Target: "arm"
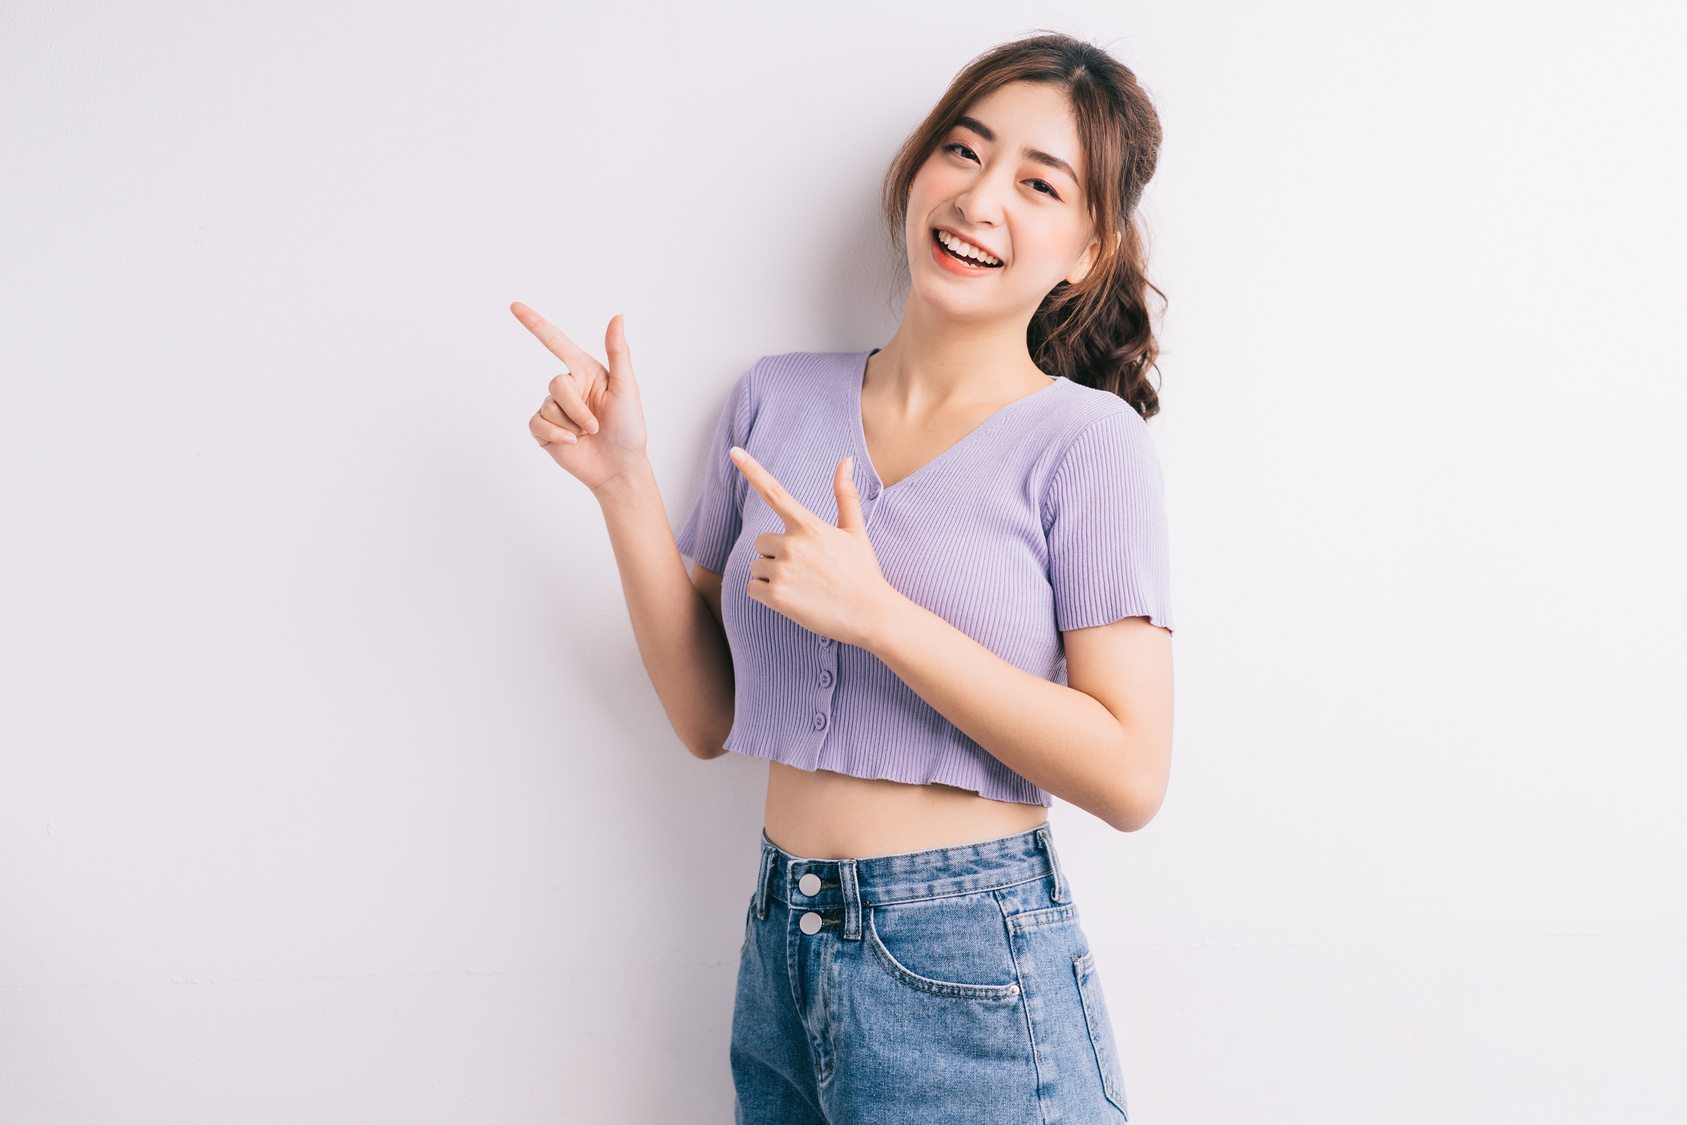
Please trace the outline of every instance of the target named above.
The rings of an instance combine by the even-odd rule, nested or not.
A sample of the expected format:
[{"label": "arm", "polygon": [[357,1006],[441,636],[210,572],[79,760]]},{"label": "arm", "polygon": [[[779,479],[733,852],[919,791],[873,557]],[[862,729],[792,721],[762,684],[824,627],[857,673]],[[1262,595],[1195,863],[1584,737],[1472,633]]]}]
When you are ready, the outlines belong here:
[{"label": "arm", "polygon": [[880,611],[865,618],[858,644],[872,652],[938,712],[1009,767],[1034,784],[1094,814],[1118,830],[1131,831],[1146,825],[1161,806],[1169,781],[1172,723],[1171,634],[1139,617],[1064,633],[1070,687],[1045,680],[1008,663],[961,631],[894,591]]},{"label": "arm", "polygon": [[840,519],[836,528],[806,511],[747,453],[735,449],[731,456],[754,488],[786,524],[786,532],[758,535],[748,595],[818,633],[869,650],[942,715],[1022,777],[1127,832],[1146,825],[1163,801],[1169,775],[1172,713],[1170,634],[1140,617],[1065,633],[1069,687],[1020,670],[886,583],[871,549],[846,457],[833,478]]},{"label": "arm", "polygon": [[551,381],[549,394],[530,422],[530,433],[559,464],[591,489],[603,512],[640,654],[672,727],[693,755],[705,759],[720,756],[733,719],[733,676],[729,648],[719,621],[720,576],[703,570],[688,580],[645,450],[645,426],[620,317],[611,321],[606,337],[607,369],[524,305],[516,303],[511,310],[570,370]]},{"label": "arm", "polygon": [[706,601],[716,621],[724,625],[721,606],[724,575],[694,564],[691,577],[693,584]]},{"label": "arm", "polygon": [[689,580],[648,463],[627,478],[619,478],[594,492],[604,515],[640,655],[673,729],[694,756],[706,760],[721,756],[734,716],[734,686],[730,649],[719,621],[720,575],[698,567]]}]

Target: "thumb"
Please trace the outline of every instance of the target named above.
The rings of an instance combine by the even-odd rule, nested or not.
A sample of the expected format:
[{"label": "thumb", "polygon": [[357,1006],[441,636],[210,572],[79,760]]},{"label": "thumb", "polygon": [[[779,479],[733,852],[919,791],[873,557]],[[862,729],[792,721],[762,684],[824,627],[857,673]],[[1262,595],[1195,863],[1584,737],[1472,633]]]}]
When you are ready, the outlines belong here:
[{"label": "thumb", "polygon": [[629,378],[631,374],[630,351],[627,344],[624,328],[624,315],[617,314],[611,320],[606,331],[605,346],[610,381]]},{"label": "thumb", "polygon": [[837,525],[840,529],[851,531],[864,530],[865,522],[860,504],[858,491],[853,479],[853,457],[846,457],[839,464],[834,476],[834,490],[837,501],[838,516]]}]

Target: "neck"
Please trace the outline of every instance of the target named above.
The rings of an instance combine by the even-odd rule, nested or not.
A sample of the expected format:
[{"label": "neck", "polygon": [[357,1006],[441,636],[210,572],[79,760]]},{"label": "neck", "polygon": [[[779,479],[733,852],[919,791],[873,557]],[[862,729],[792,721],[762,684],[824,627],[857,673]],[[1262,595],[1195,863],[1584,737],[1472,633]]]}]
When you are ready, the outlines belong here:
[{"label": "neck", "polygon": [[1047,377],[1034,365],[1025,342],[1029,318],[982,322],[958,319],[940,314],[910,292],[898,331],[869,365],[868,381],[910,404],[919,401],[935,405],[955,401],[994,401],[1019,397],[1047,385]]}]

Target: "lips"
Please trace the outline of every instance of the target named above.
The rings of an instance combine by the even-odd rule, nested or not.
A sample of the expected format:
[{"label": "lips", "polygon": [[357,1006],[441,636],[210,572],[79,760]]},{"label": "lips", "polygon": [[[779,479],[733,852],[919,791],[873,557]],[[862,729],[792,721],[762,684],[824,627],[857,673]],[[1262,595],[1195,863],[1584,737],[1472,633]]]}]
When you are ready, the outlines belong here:
[{"label": "lips", "polygon": [[1001,267],[1000,260],[994,265],[986,264],[952,250],[939,240],[938,235],[951,233],[934,231],[929,245],[933,263],[939,269],[954,276],[965,278],[983,278]]},{"label": "lips", "polygon": [[1002,264],[1001,260],[982,247],[950,231],[935,227],[933,234],[934,241],[944,254],[955,260],[971,267],[991,269],[1000,268]]}]

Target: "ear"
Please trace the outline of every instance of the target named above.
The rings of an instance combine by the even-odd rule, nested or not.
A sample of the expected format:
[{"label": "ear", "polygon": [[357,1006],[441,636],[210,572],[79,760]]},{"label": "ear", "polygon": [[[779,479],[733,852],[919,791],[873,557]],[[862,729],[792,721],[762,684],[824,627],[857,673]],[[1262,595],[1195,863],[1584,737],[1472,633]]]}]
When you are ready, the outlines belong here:
[{"label": "ear", "polygon": [[1099,257],[1101,243],[1099,239],[1093,237],[1072,270],[1066,276],[1065,280],[1069,283],[1074,285],[1082,281],[1088,274],[1094,266]]}]

